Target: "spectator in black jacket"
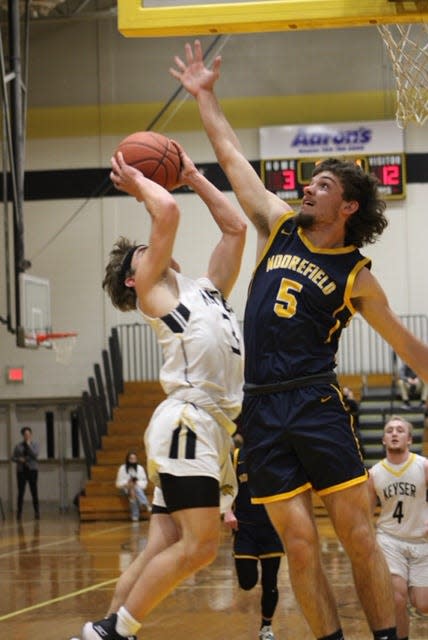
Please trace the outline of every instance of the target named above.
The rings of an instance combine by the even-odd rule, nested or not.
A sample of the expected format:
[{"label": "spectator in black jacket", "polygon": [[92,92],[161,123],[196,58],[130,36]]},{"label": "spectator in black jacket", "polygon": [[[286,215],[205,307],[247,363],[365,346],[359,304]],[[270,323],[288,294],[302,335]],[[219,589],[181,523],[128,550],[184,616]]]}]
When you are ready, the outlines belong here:
[{"label": "spectator in black jacket", "polygon": [[17,520],[21,520],[22,516],[23,503],[27,482],[29,485],[33,504],[35,519],[40,519],[38,491],[38,465],[39,447],[37,443],[32,441],[32,431],[30,427],[26,426],[21,428],[21,433],[23,440],[15,446],[13,453],[12,460],[17,463],[17,484],[18,488],[17,511]]}]

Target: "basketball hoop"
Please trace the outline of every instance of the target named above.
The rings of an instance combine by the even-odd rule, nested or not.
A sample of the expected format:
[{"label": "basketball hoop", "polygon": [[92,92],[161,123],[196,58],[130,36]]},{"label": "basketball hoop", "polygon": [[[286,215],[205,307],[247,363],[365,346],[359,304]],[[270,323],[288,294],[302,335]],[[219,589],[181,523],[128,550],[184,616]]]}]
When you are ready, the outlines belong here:
[{"label": "basketball hoop", "polygon": [[397,125],[404,129],[411,120],[422,126],[428,117],[428,23],[417,22],[409,24],[390,24],[376,25],[391,59],[396,83],[396,94],[397,100],[396,117]]},{"label": "basketball hoop", "polygon": [[57,362],[66,365],[70,363],[77,338],[77,332],[62,332],[60,333],[50,333],[38,334],[36,338],[37,344],[46,348],[53,348],[55,352],[55,357]]}]

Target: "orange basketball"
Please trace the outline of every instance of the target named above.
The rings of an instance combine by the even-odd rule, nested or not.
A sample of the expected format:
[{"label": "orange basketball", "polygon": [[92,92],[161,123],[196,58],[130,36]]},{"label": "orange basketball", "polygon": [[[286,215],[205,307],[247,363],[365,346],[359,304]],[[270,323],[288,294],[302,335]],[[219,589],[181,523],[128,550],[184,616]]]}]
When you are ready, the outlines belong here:
[{"label": "orange basketball", "polygon": [[177,183],[181,168],[181,161],[179,153],[173,142],[167,137],[161,134],[150,131],[136,132],[123,139],[119,144],[115,153],[122,152],[125,162],[141,171],[145,177],[157,183],[169,191],[173,190]]}]

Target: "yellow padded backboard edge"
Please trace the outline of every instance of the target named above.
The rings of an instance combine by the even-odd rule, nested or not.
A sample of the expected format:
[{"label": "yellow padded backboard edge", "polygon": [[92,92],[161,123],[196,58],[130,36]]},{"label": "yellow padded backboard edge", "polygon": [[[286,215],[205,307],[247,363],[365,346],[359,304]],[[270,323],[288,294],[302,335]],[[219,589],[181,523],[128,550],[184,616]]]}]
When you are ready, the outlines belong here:
[{"label": "yellow padded backboard edge", "polygon": [[379,24],[398,23],[428,22],[428,0],[395,2],[388,0],[269,0],[257,2],[230,2],[226,3],[153,7],[144,7],[144,0],[118,0],[118,29],[125,37],[141,37],[192,36],[235,33],[272,32],[277,31],[366,26]]}]

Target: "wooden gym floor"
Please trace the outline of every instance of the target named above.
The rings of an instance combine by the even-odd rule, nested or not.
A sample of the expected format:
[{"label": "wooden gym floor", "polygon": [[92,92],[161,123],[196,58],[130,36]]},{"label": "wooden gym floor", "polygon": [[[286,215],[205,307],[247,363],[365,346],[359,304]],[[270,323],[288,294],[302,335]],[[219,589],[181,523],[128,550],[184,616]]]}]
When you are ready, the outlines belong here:
[{"label": "wooden gym floor", "polygon": [[[15,640],[65,640],[80,633],[82,623],[89,619],[98,619],[104,615],[111,597],[117,577],[144,545],[148,522],[94,522],[80,523],[77,512],[62,514],[45,508],[40,521],[31,520],[31,507],[26,506],[22,523],[17,523],[10,514],[0,525],[1,534],[0,551],[0,628],[1,636]],[[241,592],[237,586],[231,554],[231,535],[224,530],[217,560],[209,567],[181,585],[147,618],[139,635],[141,639],[159,640],[172,637],[176,640],[186,640],[191,637],[207,640],[256,640],[258,636],[260,586],[249,592]],[[344,631],[348,640],[363,640],[372,638],[355,594],[348,560],[337,541],[327,518],[319,516],[318,521],[324,562],[338,600]],[[311,640],[312,636],[298,610],[289,585],[286,557],[281,566],[279,579],[280,599],[273,625],[277,640]],[[421,640],[428,637],[428,619],[412,615],[411,640]]]}]

